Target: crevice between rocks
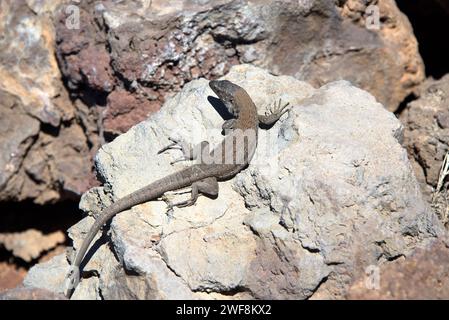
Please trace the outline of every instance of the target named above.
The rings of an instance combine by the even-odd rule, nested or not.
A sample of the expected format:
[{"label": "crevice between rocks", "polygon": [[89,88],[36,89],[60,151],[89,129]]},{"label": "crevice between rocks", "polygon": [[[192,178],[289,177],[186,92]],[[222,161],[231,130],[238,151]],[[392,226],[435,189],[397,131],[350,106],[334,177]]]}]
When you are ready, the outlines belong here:
[{"label": "crevice between rocks", "polygon": [[396,3],[400,10],[406,15],[412,25],[414,33],[418,41],[420,54],[426,67],[426,75],[438,79],[449,72],[449,59],[446,58],[449,56],[449,42],[444,39],[444,31],[449,30],[449,21],[447,18],[448,13],[440,2],[435,0],[417,0],[413,1],[405,0],[397,0]]},{"label": "crevice between rocks", "polygon": [[314,294],[318,291],[320,287],[328,281],[329,277],[329,275],[328,275],[324,277],[323,277],[313,291],[305,300],[308,300],[313,297]]},{"label": "crevice between rocks", "polygon": [[399,105],[395,112],[394,113],[396,117],[399,117],[406,109],[408,104],[418,98],[414,93],[409,93],[411,94],[407,95]]}]

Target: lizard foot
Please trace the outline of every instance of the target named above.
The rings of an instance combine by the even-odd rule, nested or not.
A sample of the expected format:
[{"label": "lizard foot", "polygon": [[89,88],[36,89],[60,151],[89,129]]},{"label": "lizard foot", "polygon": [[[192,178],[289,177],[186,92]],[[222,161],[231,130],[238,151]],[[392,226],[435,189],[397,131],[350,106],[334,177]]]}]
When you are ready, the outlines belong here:
[{"label": "lizard foot", "polygon": [[291,104],[288,102],[282,105],[282,103],[281,99],[279,99],[277,104],[276,102],[271,106],[268,108],[264,115],[259,115],[259,121],[264,124],[267,125],[271,125],[278,121],[282,115],[288,111],[290,110],[286,108]]},{"label": "lizard foot", "polygon": [[210,161],[209,156],[210,150],[208,141],[203,141],[194,147],[192,145],[185,142],[181,140],[177,140],[169,137],[169,140],[173,142],[159,151],[158,150],[158,154],[170,149],[177,149],[182,150],[183,156],[169,163],[172,165],[177,162],[188,160],[203,160]]},{"label": "lizard foot", "polygon": [[168,150],[173,149],[177,149],[182,151],[183,155],[183,156],[170,162],[171,165],[178,162],[188,160],[193,160],[194,158],[194,153],[192,147],[187,143],[181,140],[178,140],[170,137],[168,138],[171,142],[171,143],[157,152],[160,154]]},{"label": "lizard foot", "polygon": [[173,203],[169,198],[168,196],[164,194],[164,195],[161,196],[161,200],[165,202],[167,206],[167,215],[169,219],[169,221],[173,218],[174,208],[175,205]]}]

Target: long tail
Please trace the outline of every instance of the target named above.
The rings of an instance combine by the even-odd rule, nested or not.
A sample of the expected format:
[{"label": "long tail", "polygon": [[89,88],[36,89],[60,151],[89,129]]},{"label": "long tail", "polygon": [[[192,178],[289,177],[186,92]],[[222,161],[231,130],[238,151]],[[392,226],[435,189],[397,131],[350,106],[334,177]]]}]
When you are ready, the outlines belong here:
[{"label": "long tail", "polygon": [[79,268],[84,257],[92,241],[102,226],[117,214],[136,205],[156,198],[160,196],[164,193],[166,188],[159,188],[155,186],[162,186],[161,184],[153,183],[118,200],[108,207],[103,210],[91,227],[79,250],[77,251],[75,259],[66,278],[64,287],[64,294],[69,297],[79,282],[80,272]]},{"label": "long tail", "polygon": [[70,297],[73,291],[76,287],[79,281],[80,275],[80,265],[93,239],[103,225],[118,213],[134,206],[157,198],[163,195],[167,191],[179,189],[190,185],[194,181],[210,176],[210,167],[199,165],[193,165],[178,172],[172,174],[154,182],[118,200],[108,207],[104,209],[90,229],[80,248],[77,252],[76,257],[67,275],[64,285],[64,293],[66,297]]}]

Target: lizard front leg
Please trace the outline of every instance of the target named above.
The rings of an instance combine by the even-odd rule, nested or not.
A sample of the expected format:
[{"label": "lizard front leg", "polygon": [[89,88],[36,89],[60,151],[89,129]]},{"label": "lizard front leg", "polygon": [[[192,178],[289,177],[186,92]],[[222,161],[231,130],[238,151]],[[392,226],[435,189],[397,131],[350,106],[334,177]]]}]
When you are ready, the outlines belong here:
[{"label": "lizard front leg", "polygon": [[289,102],[281,106],[281,99],[279,99],[278,103],[274,102],[273,107],[270,107],[268,111],[263,115],[258,115],[259,122],[265,125],[270,126],[279,120],[282,115],[288,111],[290,110],[286,108],[289,106]]},{"label": "lizard front leg", "polygon": [[191,160],[201,159],[209,155],[209,142],[203,141],[198,145],[194,147],[190,144],[186,143],[186,142],[169,137],[168,139],[173,142],[157,152],[160,154],[170,149],[178,149],[182,151],[183,156],[170,162],[171,166],[172,164],[182,161]]},{"label": "lizard front leg", "polygon": [[223,123],[222,128],[222,132],[226,135],[231,132],[234,128],[235,122],[236,124],[237,119],[233,118],[228,120],[227,120]]}]

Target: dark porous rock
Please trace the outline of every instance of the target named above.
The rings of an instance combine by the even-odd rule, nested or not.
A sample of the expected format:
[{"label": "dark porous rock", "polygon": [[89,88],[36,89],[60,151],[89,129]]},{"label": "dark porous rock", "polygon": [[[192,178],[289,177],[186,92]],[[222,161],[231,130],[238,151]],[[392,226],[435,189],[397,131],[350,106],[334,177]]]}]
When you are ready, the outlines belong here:
[{"label": "dark porous rock", "polygon": [[[439,240],[434,242],[426,248],[417,249],[410,257],[398,259],[392,262],[386,263],[376,270],[377,274],[370,272],[352,285],[347,295],[347,299],[445,299],[449,299],[449,246],[442,241]],[[368,279],[374,276],[378,279]]]},{"label": "dark porous rock", "polygon": [[449,149],[449,74],[438,80],[428,79],[420,88],[417,99],[409,103],[399,118],[405,125],[404,136],[404,144],[407,148],[415,173],[423,191],[423,193],[428,202],[432,204],[443,221],[447,223],[448,219],[448,191],[447,179],[442,179],[441,182],[440,190],[436,190],[440,179],[440,170],[443,164],[443,161]]},{"label": "dark porous rock", "polygon": [[166,98],[178,91],[189,81],[202,77],[214,79],[227,73],[233,64],[249,63],[268,69],[273,73],[290,75],[318,86],[334,80],[345,79],[370,92],[390,110],[395,110],[399,104],[424,78],[424,68],[417,49],[417,43],[408,20],[398,9],[393,0],[383,1],[377,4],[380,13],[378,29],[366,27],[369,23],[370,1],[352,0],[335,4],[328,0],[311,1],[233,1],[229,0],[197,1],[184,1],[181,6],[168,4],[163,0],[126,2],[104,1],[100,4],[94,1],[86,1],[80,4],[80,29],[68,30],[65,24],[68,14],[62,10],[57,23],[57,51],[63,74],[72,88],[86,92],[92,90],[107,95],[126,90],[138,101],[146,99],[154,102],[147,105],[143,102],[127,104],[121,99],[114,103],[109,98],[105,103],[107,110],[107,120],[104,124],[105,131],[116,134],[124,132],[134,124],[145,119],[148,113],[156,111]]},{"label": "dark porous rock", "polygon": [[61,1],[19,1],[2,2],[0,6],[0,31],[2,38],[0,45],[0,183],[0,201],[21,201],[29,199],[40,204],[58,201],[68,197],[79,197],[82,193],[95,184],[92,172],[92,158],[96,137],[90,137],[85,126],[80,125],[83,114],[72,102],[62,80],[55,52],[55,33],[52,17]]}]

